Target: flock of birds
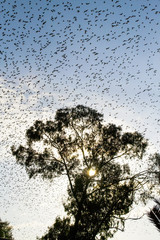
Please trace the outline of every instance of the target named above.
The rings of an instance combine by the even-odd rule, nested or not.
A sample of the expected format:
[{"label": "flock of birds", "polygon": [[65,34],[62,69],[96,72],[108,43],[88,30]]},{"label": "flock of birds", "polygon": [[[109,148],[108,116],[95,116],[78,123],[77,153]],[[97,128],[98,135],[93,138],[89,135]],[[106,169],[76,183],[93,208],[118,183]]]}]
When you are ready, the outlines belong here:
[{"label": "flock of birds", "polygon": [[[159,1],[146,0],[142,1],[126,0],[89,0],[73,1],[31,0],[13,1],[1,0],[0,5],[0,59],[1,63],[0,76],[1,108],[0,112],[1,120],[1,133],[2,139],[0,144],[1,150],[0,170],[1,174],[0,188],[4,193],[0,198],[0,208],[5,217],[8,207],[12,202],[6,190],[16,184],[12,191],[15,195],[20,186],[14,180],[16,173],[14,160],[11,156],[10,147],[15,143],[20,144],[23,140],[25,129],[37,119],[43,119],[52,118],[55,110],[62,107],[83,104],[94,108],[103,113],[107,122],[114,121],[132,129],[141,131],[154,144],[155,148],[159,149],[159,110],[160,86],[159,75],[160,45],[159,41],[160,37],[160,14]],[[33,200],[35,196],[33,192]]]}]

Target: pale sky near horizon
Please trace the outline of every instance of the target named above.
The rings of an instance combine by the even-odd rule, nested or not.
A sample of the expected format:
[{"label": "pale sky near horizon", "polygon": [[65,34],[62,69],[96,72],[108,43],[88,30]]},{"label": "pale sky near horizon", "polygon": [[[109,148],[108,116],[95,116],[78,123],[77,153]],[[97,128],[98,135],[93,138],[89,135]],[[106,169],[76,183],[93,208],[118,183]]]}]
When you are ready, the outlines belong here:
[{"label": "pale sky near horizon", "polygon": [[[106,122],[112,122],[120,125],[125,129],[132,131],[136,130],[142,133],[152,146],[153,151],[158,151],[160,147],[159,135],[160,119],[160,79],[160,70],[159,66],[160,60],[160,0],[145,0],[141,1],[131,0],[71,0],[64,1],[56,0],[10,0],[12,1],[2,0],[0,4],[0,58],[1,62],[0,75],[0,133],[1,137],[0,148],[0,206],[1,218],[10,222],[14,228],[13,233],[16,240],[35,240],[37,236],[43,235],[48,226],[52,224],[56,216],[64,214],[62,203],[65,199],[66,182],[62,179],[55,180],[51,183],[37,179],[29,181],[24,169],[16,165],[10,149],[13,144],[18,145],[24,142],[25,129],[38,119],[52,119],[56,109],[67,106],[72,107],[80,103],[96,109],[103,114]],[[133,240],[151,239],[158,240],[159,234],[153,225],[145,218],[141,220],[127,223],[125,233],[116,233],[114,240]]]}]

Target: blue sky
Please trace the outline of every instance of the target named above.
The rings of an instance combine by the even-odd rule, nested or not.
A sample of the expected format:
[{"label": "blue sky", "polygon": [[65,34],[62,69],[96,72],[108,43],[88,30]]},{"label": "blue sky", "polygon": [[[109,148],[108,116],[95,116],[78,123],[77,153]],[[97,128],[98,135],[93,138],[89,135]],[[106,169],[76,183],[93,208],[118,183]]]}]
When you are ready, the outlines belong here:
[{"label": "blue sky", "polygon": [[[15,229],[14,233],[16,240],[32,240],[41,235],[53,221],[57,213],[62,215],[63,209],[61,202],[64,194],[58,194],[65,191],[65,183],[62,191],[62,185],[57,183],[50,184],[39,180],[41,179],[29,181],[24,170],[15,164],[15,160],[11,155],[10,148],[13,144],[17,145],[24,141],[24,132],[36,119],[52,119],[56,109],[67,106],[71,107],[79,104],[83,104],[95,108],[103,114],[106,122],[112,122],[122,125],[124,129],[141,131],[151,144],[153,151],[159,150],[160,144],[159,140],[160,110],[159,104],[160,94],[160,72],[159,68],[160,56],[160,8],[158,0],[145,0],[141,1],[131,0],[112,1],[108,0],[78,0],[58,1],[34,0],[8,1],[2,0],[0,4],[0,58],[1,62],[0,75],[0,107],[0,130],[2,138],[0,145],[0,164],[1,176],[0,189],[3,193],[0,198],[1,219],[10,221]],[[146,219],[137,223],[127,224],[125,232],[115,236],[115,240],[135,238],[133,230],[137,231],[137,240],[143,239],[138,231],[144,229],[143,235],[146,240],[152,237],[158,240],[158,233]]]}]

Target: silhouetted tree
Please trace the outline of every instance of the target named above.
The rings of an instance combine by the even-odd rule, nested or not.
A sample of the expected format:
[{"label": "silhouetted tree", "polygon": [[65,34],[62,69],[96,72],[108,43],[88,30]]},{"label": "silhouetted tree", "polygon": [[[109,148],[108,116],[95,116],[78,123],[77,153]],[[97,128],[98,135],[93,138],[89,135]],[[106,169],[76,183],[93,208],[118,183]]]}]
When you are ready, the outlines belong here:
[{"label": "silhouetted tree", "polygon": [[[151,222],[155,225],[159,232],[160,230],[160,200],[156,199],[154,199],[154,202],[157,204],[148,212],[148,216]],[[154,162],[154,165],[152,165],[152,172],[156,173],[153,175],[157,178],[154,179],[154,183],[157,179],[158,184],[160,181],[160,154],[157,153],[155,154],[151,157],[151,161]]]},{"label": "silhouetted tree", "polygon": [[156,204],[153,208],[152,208],[148,214],[148,216],[151,222],[155,225],[159,232],[160,230],[160,201],[156,199],[154,200]]},{"label": "silhouetted tree", "polygon": [[7,221],[2,221],[0,218],[0,240],[2,239],[5,240],[14,240],[13,236],[12,235],[12,228]]},{"label": "silhouetted tree", "polygon": [[[134,164],[137,160],[141,162],[147,146],[147,142],[140,133],[136,132],[132,133],[128,132],[123,133],[121,127],[111,124],[105,125],[103,122],[103,115],[88,107],[80,105],[73,108],[67,108],[56,110],[55,121],[48,121],[44,123],[41,121],[36,121],[26,132],[26,137],[27,141],[26,146],[20,145],[18,148],[12,147],[12,152],[16,157],[17,163],[24,166],[30,178],[40,175],[44,178],[50,179],[66,174],[68,181],[68,201],[63,205],[67,213],[67,217],[62,219],[58,218],[45,236],[40,239],[44,240],[75,240],[82,240],[107,239],[112,236],[118,230],[124,228],[125,216],[130,210],[135,200],[135,193],[142,190],[143,192],[143,186],[147,179],[148,170],[133,174],[128,163]],[[138,196],[144,196],[142,193]]]}]

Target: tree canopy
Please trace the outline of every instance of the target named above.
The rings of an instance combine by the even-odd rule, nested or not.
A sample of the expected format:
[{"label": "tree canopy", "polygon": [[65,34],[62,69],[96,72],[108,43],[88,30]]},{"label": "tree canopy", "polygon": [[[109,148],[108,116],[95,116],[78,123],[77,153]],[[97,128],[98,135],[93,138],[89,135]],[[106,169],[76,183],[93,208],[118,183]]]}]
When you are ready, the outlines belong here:
[{"label": "tree canopy", "polygon": [[6,221],[2,221],[0,218],[0,240],[2,239],[7,240],[14,240],[13,236],[12,235],[12,228],[8,222]]},{"label": "tree canopy", "polygon": [[57,110],[53,121],[47,121],[44,123],[38,119],[26,132],[26,146],[20,145],[18,148],[12,147],[12,152],[18,163],[24,166],[30,178],[40,175],[45,179],[52,179],[65,174],[68,180],[68,201],[63,205],[68,216],[62,219],[57,217],[53,225],[40,240],[84,240],[107,239],[112,236],[118,230],[124,230],[125,216],[132,208],[133,203],[137,200],[136,192],[141,199],[145,199],[147,190],[149,192],[152,185],[148,183],[150,179],[151,171],[149,167],[143,171],[139,172],[133,172],[131,167],[135,164],[142,164],[144,154],[147,148],[147,142],[141,134],[137,132],[123,132],[121,127],[114,124],[104,124],[102,114],[91,108],[81,105],[71,108],[65,108]]}]

